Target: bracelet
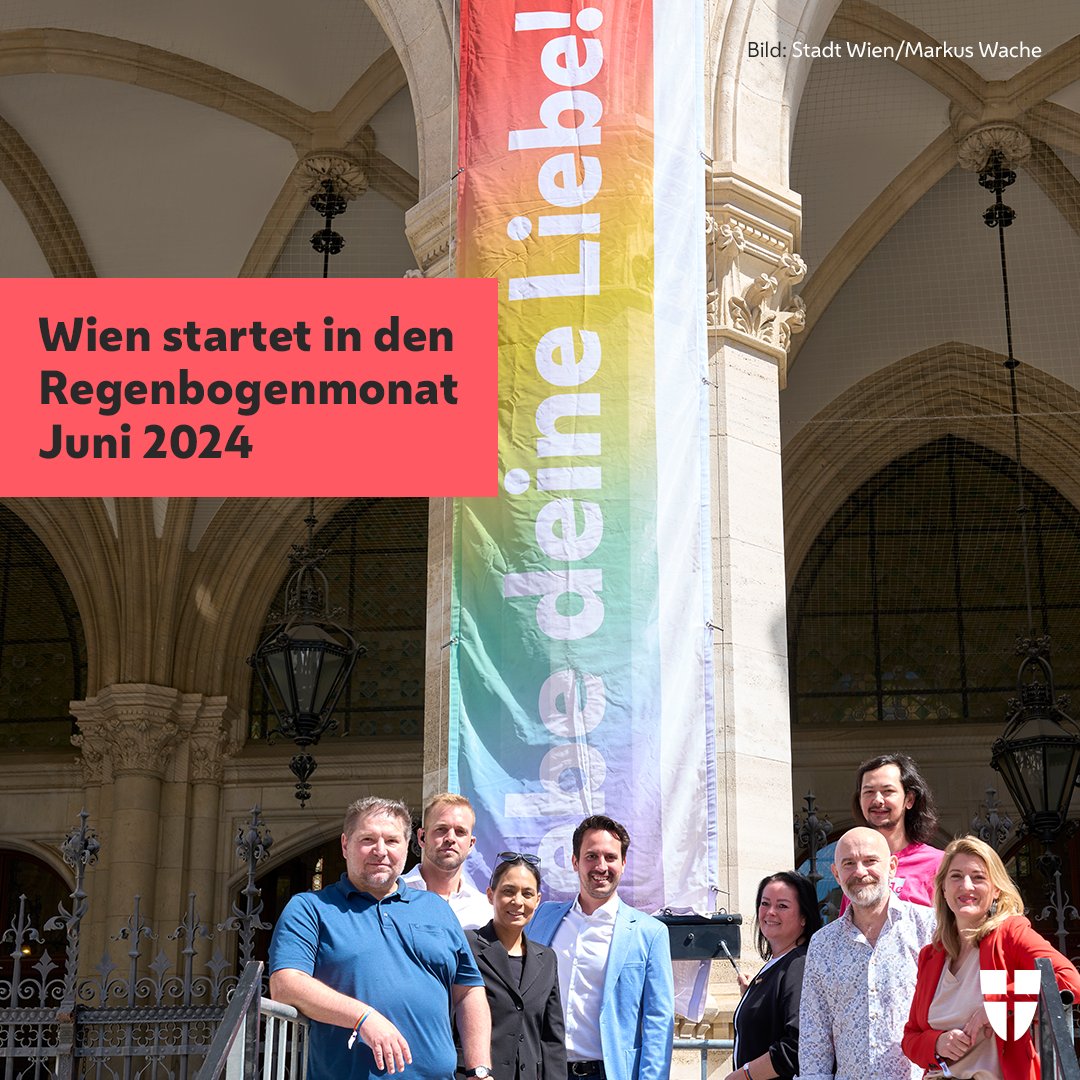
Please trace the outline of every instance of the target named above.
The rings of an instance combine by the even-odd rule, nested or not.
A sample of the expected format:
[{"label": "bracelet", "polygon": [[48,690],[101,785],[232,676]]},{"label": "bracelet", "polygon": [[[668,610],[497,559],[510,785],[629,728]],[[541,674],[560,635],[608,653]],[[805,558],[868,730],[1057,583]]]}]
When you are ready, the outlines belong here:
[{"label": "bracelet", "polygon": [[370,1009],[363,1012],[352,1029],[351,1033],[348,1040],[347,1049],[351,1050],[355,1045],[359,1032],[367,1018],[370,1016],[371,1011]]},{"label": "bracelet", "polygon": [[744,1064],[743,1069],[748,1080],[753,1080],[752,1076],[748,1067]]}]

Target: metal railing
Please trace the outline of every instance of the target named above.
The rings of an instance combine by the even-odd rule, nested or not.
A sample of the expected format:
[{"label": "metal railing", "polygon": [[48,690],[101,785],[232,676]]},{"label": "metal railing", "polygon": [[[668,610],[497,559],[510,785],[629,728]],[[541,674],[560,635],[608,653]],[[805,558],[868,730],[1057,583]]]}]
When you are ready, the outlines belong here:
[{"label": "metal railing", "polygon": [[721,1051],[730,1053],[734,1047],[733,1040],[723,1039],[675,1038],[673,1045],[673,1051],[688,1050],[698,1050],[700,1059],[700,1080],[707,1080],[708,1074],[708,1056],[710,1051]]},{"label": "metal railing", "polygon": [[[196,1080],[218,1080],[223,1071],[227,1080],[253,1080],[261,1072],[261,1080],[306,1080],[308,1019],[292,1007],[258,996],[262,973],[262,963],[248,963]],[[1080,1071],[1074,1046],[1071,993],[1059,990],[1050,961],[1040,957],[1036,962],[1042,977],[1039,999],[1039,1047],[1043,1080],[1080,1080]],[[731,1053],[735,1045],[731,1039],[675,1038],[673,1051],[698,1051],[700,1064],[700,1080],[708,1080],[709,1052]]]},{"label": "metal railing", "polygon": [[307,1072],[308,1032],[309,1020],[293,1008],[263,997],[260,1006],[260,1015],[263,1019],[263,1057],[262,1080],[304,1080]]},{"label": "metal railing", "polygon": [[[237,950],[242,964],[253,959],[256,932],[270,927],[261,920],[262,896],[255,882],[256,866],[272,842],[256,808],[237,838],[237,852],[247,863],[247,884],[227,921],[214,925],[202,921],[196,896],[190,893],[179,926],[154,928],[137,894],[128,917],[118,926],[111,921],[105,929],[110,938],[100,961],[92,967],[83,962],[83,925],[92,902],[86,873],[99,858],[101,843],[84,809],[60,850],[74,877],[74,889],[51,917],[33,897],[20,896],[13,920],[0,931],[0,1074],[3,1080],[95,1080],[138,1077],[142,1080],[189,1080],[209,1051],[241,979],[227,956]],[[258,1051],[257,1031],[251,1051]]]},{"label": "metal railing", "polygon": [[[262,963],[252,963],[247,966],[196,1080],[217,1080],[224,1073],[226,1080],[252,1080],[261,1073],[261,1080],[305,1080],[307,1071],[307,1037],[308,1019],[292,1007],[258,996],[262,972]],[[697,1050],[700,1056],[700,1078],[706,1080],[708,1073],[708,1053],[713,1052],[732,1052],[733,1040],[682,1038],[674,1041],[674,1051]]]},{"label": "metal railing", "polygon": [[307,1035],[309,1020],[292,1007],[261,996],[262,963],[247,964],[242,978],[196,1080],[218,1080],[224,1071],[225,1080],[253,1080],[261,1072],[261,1080],[305,1080],[307,1069]]},{"label": "metal railing", "polygon": [[1059,989],[1050,959],[1042,957],[1035,959],[1041,974],[1038,1010],[1039,1029],[1038,1034],[1041,1074],[1044,1080],[1080,1080],[1080,1069],[1075,1048],[1075,1035],[1072,1019],[1072,993]]},{"label": "metal railing", "polygon": [[217,1080],[224,1069],[227,1080],[253,1080],[258,1063],[259,1049],[259,1020],[263,965],[261,961],[250,961],[246,964],[195,1080]]}]

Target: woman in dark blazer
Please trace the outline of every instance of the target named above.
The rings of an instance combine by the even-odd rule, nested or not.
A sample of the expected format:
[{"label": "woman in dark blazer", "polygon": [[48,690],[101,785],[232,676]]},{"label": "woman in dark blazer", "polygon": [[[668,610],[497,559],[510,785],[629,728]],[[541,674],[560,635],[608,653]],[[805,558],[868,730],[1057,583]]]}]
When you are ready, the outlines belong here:
[{"label": "woman in dark blazer", "polygon": [[726,1080],[769,1080],[777,1077],[789,1080],[798,1074],[799,1011],[806,947],[811,935],[822,926],[814,885],[801,874],[783,871],[763,879],[757,893],[757,943],[760,954],[767,963],[752,980],[739,979],[745,993],[735,1012],[736,1045],[733,1060],[735,1067]]},{"label": "woman in dark blazer", "polygon": [[[539,901],[541,882],[537,857],[507,852],[501,853],[486,896],[493,907],[493,919],[477,930],[465,931],[485,983],[492,1021],[492,1070],[495,1080],[565,1080],[567,1069],[564,1042],[564,1025],[555,952],[528,939],[523,932]],[[459,1065],[458,1077],[464,1076],[463,1068]]]}]

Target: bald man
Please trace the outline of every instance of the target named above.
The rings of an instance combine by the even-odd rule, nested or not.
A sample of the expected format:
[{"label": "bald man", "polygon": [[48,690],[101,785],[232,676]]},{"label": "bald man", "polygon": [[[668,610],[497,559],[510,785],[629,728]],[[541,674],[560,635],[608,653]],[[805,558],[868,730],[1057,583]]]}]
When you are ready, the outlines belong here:
[{"label": "bald man", "polygon": [[812,936],[806,957],[800,1011],[799,1080],[919,1080],[923,1072],[904,1056],[900,1044],[915,986],[919,950],[930,942],[934,928],[933,910],[897,898],[889,886],[898,861],[883,833],[861,826],[845,833],[836,846],[832,871],[850,905],[843,915]]}]

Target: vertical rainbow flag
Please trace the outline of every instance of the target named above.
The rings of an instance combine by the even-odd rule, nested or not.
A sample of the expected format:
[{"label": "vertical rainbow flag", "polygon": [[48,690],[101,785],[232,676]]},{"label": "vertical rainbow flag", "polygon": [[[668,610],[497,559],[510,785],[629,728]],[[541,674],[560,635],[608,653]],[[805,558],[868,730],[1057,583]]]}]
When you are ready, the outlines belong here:
[{"label": "vertical rainbow flag", "polygon": [[449,785],[468,796],[478,812],[479,855],[465,864],[481,885],[502,848],[541,854],[548,898],[577,892],[569,842],[575,825],[589,813],[606,813],[627,825],[633,842],[622,895],[645,911],[668,905],[712,910],[716,870],[716,798],[710,628],[707,360],[705,319],[702,0],[586,2],[579,0],[462,0],[458,275],[500,280],[500,496],[457,502],[454,529]]}]

